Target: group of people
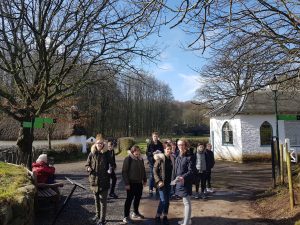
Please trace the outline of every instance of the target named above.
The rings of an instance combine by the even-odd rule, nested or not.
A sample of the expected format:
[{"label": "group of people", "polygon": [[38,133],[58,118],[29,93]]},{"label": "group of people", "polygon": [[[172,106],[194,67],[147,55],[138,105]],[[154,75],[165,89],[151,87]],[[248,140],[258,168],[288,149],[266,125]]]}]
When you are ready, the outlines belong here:
[{"label": "group of people", "polygon": [[[149,195],[153,197],[154,187],[160,200],[159,201],[155,217],[156,224],[169,225],[168,213],[170,202],[170,196],[175,195],[182,199],[184,207],[184,216],[183,220],[177,223],[185,225],[191,224],[191,206],[192,186],[196,184],[196,190],[195,199],[202,195],[205,196],[205,191],[211,188],[210,180],[211,170],[214,164],[214,157],[211,149],[211,145],[207,143],[207,150],[202,143],[199,144],[195,153],[190,149],[186,140],[180,139],[175,142],[168,141],[161,143],[157,132],[152,132],[152,139],[148,144],[146,153],[149,166]],[[89,173],[89,178],[91,189],[94,193],[96,214],[93,219],[98,225],[102,225],[106,224],[106,219],[107,197],[110,189],[109,197],[118,198],[115,192],[116,177],[115,173],[116,165],[112,142],[106,144],[102,136],[97,136],[95,144],[92,147],[86,163],[86,169]],[[143,187],[146,186],[147,179],[145,165],[144,161],[141,155],[141,149],[135,145],[128,151],[128,155],[124,160],[122,168],[122,175],[126,191],[126,199],[124,205],[124,216],[123,221],[126,225],[132,223],[132,219],[143,219],[144,217],[139,211],[139,206],[143,191]],[[130,209],[133,201],[133,212],[130,216]],[[201,182],[201,192],[199,195],[199,185]],[[110,188],[110,179],[112,179],[112,184]],[[206,182],[208,182],[208,189],[206,189]]]},{"label": "group of people", "polygon": [[[156,225],[161,223],[161,215],[163,215],[162,221],[164,225],[168,225],[169,223],[167,218],[170,199],[171,196],[176,196],[176,198],[182,198],[184,206],[184,219],[177,223],[186,225],[191,223],[191,204],[192,186],[195,185],[196,192],[194,196],[197,200],[200,197],[206,200],[208,192],[213,192],[211,185],[211,171],[215,164],[214,155],[211,144],[209,142],[205,147],[204,143],[199,143],[195,153],[192,148],[190,148],[187,141],[183,139],[180,139],[175,142],[168,140],[163,143],[159,142],[158,132],[152,132],[152,140],[149,142],[146,153],[149,164],[150,173],[149,180],[149,195],[153,197],[153,190],[155,186],[160,199],[160,200],[155,218]],[[199,193],[199,186],[201,183],[201,193]]]},{"label": "group of people", "polygon": [[[176,142],[167,141],[161,144],[157,132],[152,132],[152,140],[148,144],[146,153],[149,165],[149,195],[153,196],[154,187],[160,200],[156,211],[155,220],[156,224],[169,225],[168,214],[171,195],[175,195],[183,201],[184,209],[184,219],[177,223],[185,225],[191,224],[191,204],[192,188],[195,183],[196,191],[195,198],[201,197],[205,198],[205,192],[211,190],[211,182],[210,184],[211,170],[214,165],[214,157],[210,144],[205,145],[200,142],[195,153],[189,147],[188,142],[184,139],[180,139]],[[116,165],[113,142],[106,142],[101,135],[97,135],[95,144],[92,147],[85,166],[89,176],[90,187],[94,195],[96,213],[92,220],[98,225],[102,225],[106,224],[107,197],[118,198],[115,193],[115,189],[117,178],[115,173]],[[143,191],[143,187],[146,186],[147,179],[144,161],[141,155],[141,149],[135,145],[128,151],[128,155],[124,160],[122,168],[122,175],[126,191],[126,198],[124,206],[124,216],[123,221],[126,225],[132,223],[132,218],[137,219],[143,219],[144,217],[139,211],[139,206]],[[47,183],[53,183],[55,168],[50,166],[46,154],[42,154],[33,165],[33,170],[37,175],[38,182]],[[133,212],[130,216],[130,209],[133,200]],[[201,183],[201,193],[199,193],[199,186]],[[207,189],[205,184],[208,183]]]}]

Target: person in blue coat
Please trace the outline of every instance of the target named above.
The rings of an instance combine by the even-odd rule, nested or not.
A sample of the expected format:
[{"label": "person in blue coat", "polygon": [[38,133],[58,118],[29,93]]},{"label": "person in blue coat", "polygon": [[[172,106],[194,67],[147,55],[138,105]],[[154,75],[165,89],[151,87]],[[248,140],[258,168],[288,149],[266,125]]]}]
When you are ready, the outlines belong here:
[{"label": "person in blue coat", "polygon": [[194,155],[188,150],[188,144],[186,140],[182,139],[181,138],[178,142],[179,154],[176,159],[175,164],[175,194],[181,197],[182,197],[184,206],[184,216],[183,220],[178,222],[178,224],[188,225],[191,224],[191,211],[192,213],[191,203],[192,187],[194,175],[196,170],[195,163]]}]

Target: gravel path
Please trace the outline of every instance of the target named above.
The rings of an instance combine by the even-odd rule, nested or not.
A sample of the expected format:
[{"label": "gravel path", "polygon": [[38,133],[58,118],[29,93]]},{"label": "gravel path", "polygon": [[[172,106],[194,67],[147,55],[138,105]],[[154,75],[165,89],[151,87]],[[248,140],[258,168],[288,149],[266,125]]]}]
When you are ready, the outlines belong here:
[{"label": "gravel path", "polygon": [[[271,169],[270,164],[256,163],[242,164],[227,162],[217,162],[216,167],[213,172],[213,185],[216,191],[207,201],[192,199],[192,217],[193,224],[210,225],[262,225],[275,224],[275,221],[267,221],[261,218],[251,207],[251,200],[254,196],[256,192],[265,191],[271,184]],[[94,215],[94,203],[93,196],[89,188],[87,174],[84,169],[85,161],[80,162],[55,165],[58,176],[58,180],[64,182],[65,186],[61,190],[63,201],[70,192],[73,186],[63,178],[66,176],[82,184],[87,187],[87,191],[77,188],[65,209],[63,210],[56,223],[58,225],[88,225],[93,224],[88,219]],[[120,178],[120,172],[123,159],[117,157],[117,174],[118,180],[116,193],[119,195],[119,199],[110,199],[108,203],[108,210],[107,215],[108,225],[115,224],[122,224],[123,212],[123,207],[125,199],[125,195],[124,186]],[[136,221],[136,224],[143,224],[147,225],[154,224],[153,218],[155,214],[158,202],[155,198],[149,199],[147,193],[148,188],[144,188],[144,197],[141,202],[140,210],[148,219],[140,221]],[[181,200],[171,201],[169,216],[171,224],[177,224],[177,221],[182,218],[183,205]],[[51,210],[41,210],[37,213],[35,225],[46,225],[51,224],[54,216]]]}]

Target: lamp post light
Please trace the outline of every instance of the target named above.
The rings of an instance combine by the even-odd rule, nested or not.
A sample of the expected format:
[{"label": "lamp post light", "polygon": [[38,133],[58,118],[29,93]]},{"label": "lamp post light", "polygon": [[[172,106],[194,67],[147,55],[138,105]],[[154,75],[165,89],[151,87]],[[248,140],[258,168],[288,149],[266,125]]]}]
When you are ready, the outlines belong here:
[{"label": "lamp post light", "polygon": [[277,106],[278,99],[278,95],[279,85],[280,85],[277,80],[276,76],[274,75],[273,79],[271,81],[269,86],[273,93],[274,97],[273,96],[274,102],[275,111],[276,127],[276,146],[277,160],[278,166],[277,164],[278,172],[278,177],[280,174],[280,159],[279,142],[279,137],[278,120],[278,104]]}]

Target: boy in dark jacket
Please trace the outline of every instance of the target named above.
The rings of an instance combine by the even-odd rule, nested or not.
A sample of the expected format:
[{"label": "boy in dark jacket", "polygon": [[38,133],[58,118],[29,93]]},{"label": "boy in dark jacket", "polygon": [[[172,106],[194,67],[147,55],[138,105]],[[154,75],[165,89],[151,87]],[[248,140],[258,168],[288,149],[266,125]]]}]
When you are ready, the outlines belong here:
[{"label": "boy in dark jacket", "polygon": [[129,154],[124,160],[122,170],[122,174],[125,185],[125,187],[127,194],[125,203],[124,208],[124,217],[123,222],[127,224],[132,222],[129,215],[132,201],[134,201],[133,205],[134,207],[134,211],[131,218],[143,219],[145,217],[139,213],[139,206],[143,190],[143,185],[146,185],[146,173],[143,159],[142,159],[139,146],[133,146],[128,153]]},{"label": "boy in dark jacket", "polygon": [[215,162],[214,156],[214,152],[212,150],[212,146],[209,142],[206,146],[206,152],[205,150],[206,158],[206,177],[207,183],[207,187],[206,191],[212,193],[213,191],[213,190],[211,186],[211,171],[214,166]]},{"label": "boy in dark jacket", "polygon": [[115,188],[117,180],[116,174],[115,173],[116,165],[114,147],[112,140],[107,143],[108,153],[110,154],[112,162],[110,177],[112,181],[109,196],[116,199],[119,197],[115,194]]},{"label": "boy in dark jacket", "polygon": [[155,160],[154,159],[154,154],[157,153],[163,153],[164,150],[163,147],[162,143],[158,140],[159,136],[158,137],[158,132],[153,132],[152,135],[152,139],[150,143],[147,147],[147,149],[146,153],[149,164],[149,173],[150,171],[149,178],[149,195],[152,196],[153,196],[154,181],[153,170]]}]

